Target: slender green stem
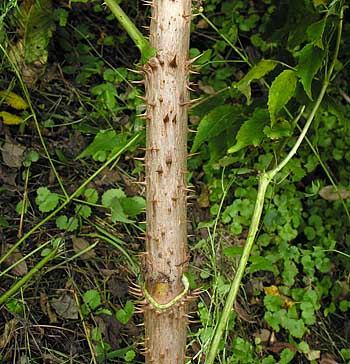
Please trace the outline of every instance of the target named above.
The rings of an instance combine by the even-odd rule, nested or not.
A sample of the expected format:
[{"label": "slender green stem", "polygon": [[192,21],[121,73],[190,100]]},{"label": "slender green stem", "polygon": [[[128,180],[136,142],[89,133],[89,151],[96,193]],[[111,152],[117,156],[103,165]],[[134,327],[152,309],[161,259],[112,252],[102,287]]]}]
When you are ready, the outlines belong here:
[{"label": "slender green stem", "polygon": [[80,195],[83,190],[89,183],[109,165],[115,160],[126,150],[142,135],[138,133],[113,156],[107,161],[87,179],[77,188],[75,192],[74,192],[59,206],[52,212],[31,229],[8,250],[0,259],[0,264],[12,254],[23,242],[42,226],[54,217],[60,211],[64,208],[75,198]]},{"label": "slender green stem", "polygon": [[0,297],[0,305],[4,304],[10,297],[17,293],[20,288],[30,279],[31,279],[34,274],[35,274],[51,260],[55,257],[58,249],[58,246],[52,250],[49,254],[42,259],[23,277],[14,284],[1,296]]},{"label": "slender green stem", "polygon": [[137,47],[138,47],[142,55],[149,46],[147,39],[145,38],[135,25],[120,7],[115,0],[105,0],[106,4],[122,26],[132,39]]},{"label": "slender green stem", "polygon": [[[219,322],[216,327],[209,351],[206,360],[206,364],[213,364],[215,359],[218,347],[228,322],[229,317],[237,296],[240,285],[259,226],[265,199],[266,189],[275,176],[292,158],[296,153],[306,134],[319,108],[331,78],[335,63],[338,57],[342,31],[343,11],[343,7],[340,12],[340,19],[336,46],[333,61],[328,71],[317,99],[301,133],[292,149],[280,164],[272,170],[264,173],[260,176],[258,191],[253,215],[249,230],[247,239],[234,280],[231,283],[229,292]],[[304,109],[303,107],[296,120],[300,118]]]}]

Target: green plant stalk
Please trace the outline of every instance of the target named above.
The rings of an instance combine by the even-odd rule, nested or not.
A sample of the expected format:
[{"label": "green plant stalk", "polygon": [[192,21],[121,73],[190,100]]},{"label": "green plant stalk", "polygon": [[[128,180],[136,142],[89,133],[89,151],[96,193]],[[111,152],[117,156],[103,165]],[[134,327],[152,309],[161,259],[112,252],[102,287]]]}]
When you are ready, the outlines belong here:
[{"label": "green plant stalk", "polygon": [[75,198],[76,198],[89,183],[109,165],[114,161],[130,146],[140,137],[141,133],[138,133],[123,147],[113,156],[107,161],[86,180],[59,206],[52,212],[31,229],[8,250],[0,259],[0,264],[3,262],[29,237],[42,226],[55,216]]},{"label": "green plant stalk", "polygon": [[90,237],[97,238],[101,240],[103,240],[113,246],[122,253],[128,262],[130,267],[130,268],[135,275],[138,275],[139,270],[138,267],[137,263],[135,263],[125,249],[114,241],[115,240],[103,235],[95,233],[92,233],[88,234],[80,234],[80,236],[85,237]]},{"label": "green plant stalk", "polygon": [[0,273],[0,277],[4,275],[11,270],[24,261],[25,261],[33,255],[37,253],[37,252],[41,250],[49,244],[50,244],[50,240],[41,245],[36,248],[29,253],[18,260],[17,260]]},{"label": "green plant stalk", "polygon": [[138,29],[117,3],[115,0],[105,0],[105,4],[106,4],[117,19],[121,25],[129,35],[141,53],[142,56],[149,47],[149,44],[147,40]]},{"label": "green plant stalk", "polygon": [[[258,230],[264,204],[266,190],[269,184],[279,171],[283,169],[296,153],[299,147],[304,139],[309,128],[319,108],[330,81],[338,55],[340,46],[342,30],[343,14],[343,8],[341,8],[336,46],[333,60],[328,72],[324,80],[323,85],[318,97],[301,133],[292,149],[281,163],[277,167],[270,171],[262,173],[259,179],[259,186],[252,219],[249,230],[247,239],[234,280],[231,283],[230,288],[221,317],[215,331],[206,360],[206,364],[213,364],[216,356],[217,350],[225,329],[238,292],[256,235]],[[295,121],[297,122],[304,111],[304,106]]]},{"label": "green plant stalk", "polygon": [[1,296],[0,297],[0,305],[4,304],[9,298],[18,292],[21,287],[27,282],[43,267],[51,260],[55,257],[59,246],[58,246],[52,250],[49,254],[42,259],[23,277],[14,284]]}]

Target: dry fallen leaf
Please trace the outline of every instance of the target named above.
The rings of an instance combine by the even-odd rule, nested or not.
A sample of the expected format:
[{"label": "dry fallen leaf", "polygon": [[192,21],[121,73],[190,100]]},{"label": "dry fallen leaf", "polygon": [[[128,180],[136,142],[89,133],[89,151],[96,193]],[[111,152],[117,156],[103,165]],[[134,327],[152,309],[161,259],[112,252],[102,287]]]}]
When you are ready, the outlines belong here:
[{"label": "dry fallen leaf", "polygon": [[241,305],[236,301],[234,305],[235,312],[238,314],[239,318],[246,322],[250,323],[254,323],[257,321],[252,319],[252,318],[243,307],[242,305]]},{"label": "dry fallen leaf", "polygon": [[266,345],[266,350],[267,350],[274,353],[279,353],[285,349],[289,349],[292,351],[297,351],[297,348],[293,345],[289,343],[285,342],[276,342],[267,347]]},{"label": "dry fallen leaf", "polygon": [[42,311],[45,315],[49,317],[50,324],[57,323],[57,317],[56,315],[51,308],[48,297],[46,293],[41,292],[40,295],[40,306]]},{"label": "dry fallen leaf", "polygon": [[[15,275],[16,276],[23,276],[27,274],[28,270],[27,264],[26,261],[22,261],[13,268],[11,269],[11,273]],[[16,250],[16,251],[11,254],[7,259],[6,258],[4,264],[8,267],[22,259],[23,257],[22,253]],[[8,251],[12,246],[10,244],[6,244],[6,247]]]},{"label": "dry fallen leaf", "polygon": [[263,343],[267,343],[270,339],[271,334],[270,330],[266,329],[263,329],[259,330],[253,334],[254,337],[260,339],[261,342]]},{"label": "dry fallen leaf", "polygon": [[76,301],[69,294],[65,293],[60,297],[58,298],[53,298],[51,301],[51,305],[59,316],[62,318],[67,319],[78,319],[78,312],[79,310]]},{"label": "dry fallen leaf", "polygon": [[330,354],[325,354],[323,355],[322,356],[322,360],[321,358],[320,364],[340,364],[340,363],[332,358]]},{"label": "dry fallen leaf", "polygon": [[3,333],[0,337],[0,349],[2,349],[6,347],[11,340],[13,336],[14,332],[15,329],[17,324],[17,320],[14,318],[6,323],[5,326]]},{"label": "dry fallen leaf", "polygon": [[[74,251],[78,253],[79,252],[89,247],[90,245],[88,241],[85,239],[74,236],[72,237],[73,247]],[[90,250],[89,250],[80,256],[82,259],[87,260],[96,257],[96,254],[94,250],[92,249]]]},{"label": "dry fallen leaf", "polygon": [[314,361],[315,360],[320,359],[320,350],[310,350],[309,352],[305,354],[306,358],[310,361]]},{"label": "dry fallen leaf", "polygon": [[319,191],[319,195],[324,199],[330,201],[336,201],[342,199],[346,199],[350,198],[350,191],[344,187],[337,187],[337,191],[332,185],[329,185],[324,187]]},{"label": "dry fallen leaf", "polygon": [[295,302],[288,297],[279,292],[279,290],[277,286],[273,285],[272,286],[266,287],[264,287],[264,291],[266,295],[278,296],[282,298],[283,300],[283,306],[286,308],[290,308],[294,306]]},{"label": "dry fallen leaf", "polygon": [[21,167],[24,159],[23,156],[25,149],[24,147],[18,144],[15,144],[9,141],[6,141],[2,146],[1,148],[3,161],[6,166],[10,167],[17,168]]}]

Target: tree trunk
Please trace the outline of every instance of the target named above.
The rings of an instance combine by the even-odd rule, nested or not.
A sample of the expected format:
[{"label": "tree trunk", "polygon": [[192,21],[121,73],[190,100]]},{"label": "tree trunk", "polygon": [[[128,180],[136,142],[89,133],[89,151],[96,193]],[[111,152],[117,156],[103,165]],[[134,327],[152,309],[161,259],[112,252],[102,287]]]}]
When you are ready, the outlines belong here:
[{"label": "tree trunk", "polygon": [[185,296],[167,308],[154,305],[151,300],[163,305],[173,300],[185,290],[182,281],[183,274],[187,269],[187,260],[186,174],[187,156],[187,111],[189,96],[187,89],[188,79],[188,55],[191,14],[191,0],[156,0],[151,4],[152,12],[150,31],[150,46],[157,51],[157,55],[149,60],[143,69],[145,75],[147,135],[146,162],[147,216],[146,251],[144,263],[145,287],[152,300],[146,298],[143,308],[145,316],[145,346],[146,364],[173,364],[184,363],[187,331],[187,300]]}]

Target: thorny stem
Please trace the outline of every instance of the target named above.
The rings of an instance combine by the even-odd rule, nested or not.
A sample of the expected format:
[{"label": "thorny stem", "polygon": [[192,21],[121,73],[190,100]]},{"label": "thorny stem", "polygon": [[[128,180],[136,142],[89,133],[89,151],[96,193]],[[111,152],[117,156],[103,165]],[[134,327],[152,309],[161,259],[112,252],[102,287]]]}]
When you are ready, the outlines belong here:
[{"label": "thorny stem", "polygon": [[[269,184],[275,176],[292,158],[296,153],[306,134],[319,108],[330,81],[338,55],[339,51],[342,32],[343,16],[343,6],[340,11],[340,16],[336,46],[333,60],[325,77],[322,88],[315,103],[313,108],[301,133],[292,149],[284,159],[277,167],[270,171],[262,173],[259,180],[258,192],[253,215],[249,230],[247,239],[234,280],[231,282],[230,289],[224,307],[222,314],[216,328],[206,360],[206,364],[213,364],[216,356],[217,350],[225,329],[227,325],[230,314],[237,296],[240,285],[250,254],[259,226],[263,208],[266,190]],[[304,107],[303,107],[297,119],[301,117]]]}]

